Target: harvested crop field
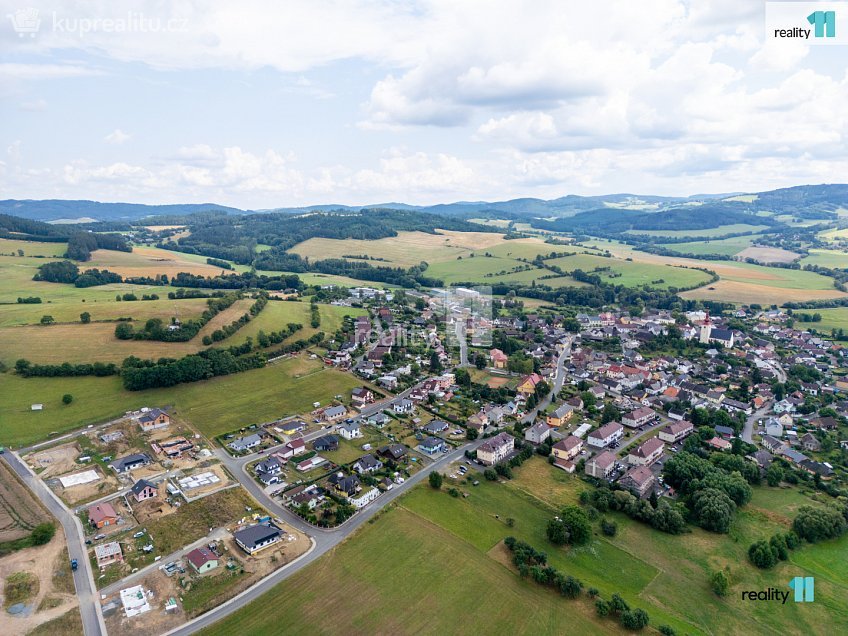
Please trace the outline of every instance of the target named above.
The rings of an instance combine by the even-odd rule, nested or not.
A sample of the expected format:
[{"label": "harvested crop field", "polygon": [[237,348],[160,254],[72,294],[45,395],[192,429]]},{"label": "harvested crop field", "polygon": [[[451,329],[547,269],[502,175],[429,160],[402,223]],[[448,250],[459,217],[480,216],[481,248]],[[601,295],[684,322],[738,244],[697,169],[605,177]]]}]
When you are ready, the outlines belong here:
[{"label": "harvested crop field", "polygon": [[[436,234],[421,232],[399,232],[397,236],[375,240],[337,239],[312,238],[293,247],[289,251],[311,259],[341,258],[345,256],[367,255],[385,259],[393,265],[408,267],[424,261],[430,263],[453,260],[460,256],[464,257],[477,250],[483,250],[505,244],[514,245],[520,241],[543,245],[538,239],[522,239],[514,241],[506,241],[503,234],[482,232],[462,232],[438,230]],[[551,251],[551,246],[546,246],[546,251]],[[379,265],[382,261],[377,261],[372,264]]]},{"label": "harvested crop field", "polygon": [[750,258],[763,263],[790,263],[801,256],[797,253],[779,248],[751,246],[745,249],[736,254],[736,258],[745,259]]},{"label": "harvested crop field", "polygon": [[778,288],[756,283],[727,280],[721,280],[716,283],[680,294],[681,298],[692,299],[722,301],[738,303],[781,304],[787,302],[824,299],[843,298],[846,294],[835,289],[824,290],[810,289],[792,289]]},{"label": "harvested crop field", "polygon": [[177,252],[150,247],[134,247],[132,253],[106,250],[97,250],[92,253],[92,259],[85,264],[85,268],[94,268],[107,269],[125,277],[158,276],[163,274],[172,277],[181,271],[205,276],[214,276],[220,274],[222,269],[205,263],[205,258],[200,262],[192,260]]},{"label": "harvested crop field", "polygon": [[0,461],[0,543],[17,540],[29,535],[37,524],[50,520],[48,514],[30,492],[11,470],[5,462]]}]

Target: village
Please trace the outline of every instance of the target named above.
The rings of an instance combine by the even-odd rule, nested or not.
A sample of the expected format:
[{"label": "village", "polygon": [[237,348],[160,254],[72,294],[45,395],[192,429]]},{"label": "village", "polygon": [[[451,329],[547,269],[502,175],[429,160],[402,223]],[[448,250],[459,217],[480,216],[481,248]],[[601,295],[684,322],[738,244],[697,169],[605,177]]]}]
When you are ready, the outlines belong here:
[{"label": "village", "polygon": [[848,384],[830,374],[846,353],[842,347],[795,327],[789,313],[748,307],[719,318],[701,310],[681,314],[657,311],[564,315],[548,311],[526,312],[518,301],[486,302],[472,289],[455,296],[358,288],[336,294],[335,302],[367,308],[369,314],[348,320],[327,349],[313,348],[306,353],[358,377],[361,385],[307,411],[268,422],[255,422],[208,440],[161,404],[129,413],[115,421],[90,427],[62,442],[29,450],[22,457],[81,523],[107,629],[157,634],[203,613],[313,550],[315,530],[343,530],[361,515],[369,514],[424,478],[442,474],[451,488],[475,487],[482,480],[499,480],[534,453],[548,458],[549,468],[653,502],[679,496],[663,475],[664,464],[681,451],[740,456],[768,480],[807,480],[823,488],[845,467],[829,461],[833,453],[848,448],[845,431],[848,402],[839,397]]}]

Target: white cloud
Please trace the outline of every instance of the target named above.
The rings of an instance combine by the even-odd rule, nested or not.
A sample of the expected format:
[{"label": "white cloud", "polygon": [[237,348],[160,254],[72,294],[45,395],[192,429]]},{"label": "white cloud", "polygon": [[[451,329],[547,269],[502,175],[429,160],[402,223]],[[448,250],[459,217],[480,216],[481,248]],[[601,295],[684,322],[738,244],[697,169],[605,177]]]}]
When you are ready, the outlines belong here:
[{"label": "white cloud", "polygon": [[126,133],[120,129],[116,129],[104,137],[104,139],[107,143],[114,144],[122,144],[131,139],[133,135]]}]

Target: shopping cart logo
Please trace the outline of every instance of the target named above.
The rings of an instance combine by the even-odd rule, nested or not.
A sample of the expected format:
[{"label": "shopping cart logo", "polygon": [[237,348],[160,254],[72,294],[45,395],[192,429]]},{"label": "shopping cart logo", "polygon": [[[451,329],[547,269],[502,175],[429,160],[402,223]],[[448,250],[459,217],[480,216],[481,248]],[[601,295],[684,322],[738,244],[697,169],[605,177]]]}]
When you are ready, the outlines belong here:
[{"label": "shopping cart logo", "polygon": [[34,38],[40,29],[41,23],[38,10],[33,8],[18,9],[12,14],[7,15],[12,24],[14,31],[22,38],[29,34],[29,37]]}]

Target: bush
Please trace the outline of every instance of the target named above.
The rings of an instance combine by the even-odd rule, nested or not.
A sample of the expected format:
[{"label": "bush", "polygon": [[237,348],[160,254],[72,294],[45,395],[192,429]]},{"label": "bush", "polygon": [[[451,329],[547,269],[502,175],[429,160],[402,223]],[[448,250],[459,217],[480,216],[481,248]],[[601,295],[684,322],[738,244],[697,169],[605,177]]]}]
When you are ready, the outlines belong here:
[{"label": "bush", "polygon": [[752,564],[761,569],[769,569],[775,566],[778,560],[775,551],[769,543],[763,540],[752,543],[749,548],[748,553],[748,557]]},{"label": "bush", "polygon": [[721,597],[725,597],[729,591],[729,580],[726,574],[722,571],[718,571],[713,573],[710,580],[712,588],[715,594]]},{"label": "bush", "polygon": [[658,627],[658,631],[664,636],[676,636],[675,630],[671,627],[667,625],[663,625]]},{"label": "bush", "polygon": [[442,485],[443,481],[443,476],[437,471],[432,471],[429,476],[429,484],[432,488],[436,489],[440,489]]},{"label": "bush", "polygon": [[846,531],[846,521],[844,515],[834,508],[815,508],[808,506],[802,506],[793,522],[793,530],[799,537],[812,543],[823,540],[838,537]]},{"label": "bush", "polygon": [[610,537],[614,537],[617,532],[617,526],[616,522],[611,520],[603,519],[601,522],[601,528],[604,535]]},{"label": "bush", "polygon": [[636,609],[634,610],[625,610],[621,615],[621,623],[624,628],[639,631],[649,624],[649,616],[643,609]]},{"label": "bush", "polygon": [[73,396],[70,394],[64,394],[62,398],[62,400],[63,404],[67,405],[71,404],[73,400]]},{"label": "bush", "polygon": [[601,617],[605,617],[609,615],[611,610],[609,603],[608,603],[602,599],[596,599],[595,606],[597,615]]},{"label": "bush", "polygon": [[32,531],[31,536],[33,545],[43,545],[49,543],[55,534],[56,528],[54,524],[50,522],[46,522],[38,525]]},{"label": "bush", "polygon": [[492,481],[498,480],[497,479],[497,474],[495,470],[491,468],[487,468],[484,472],[484,476],[487,480]]}]

